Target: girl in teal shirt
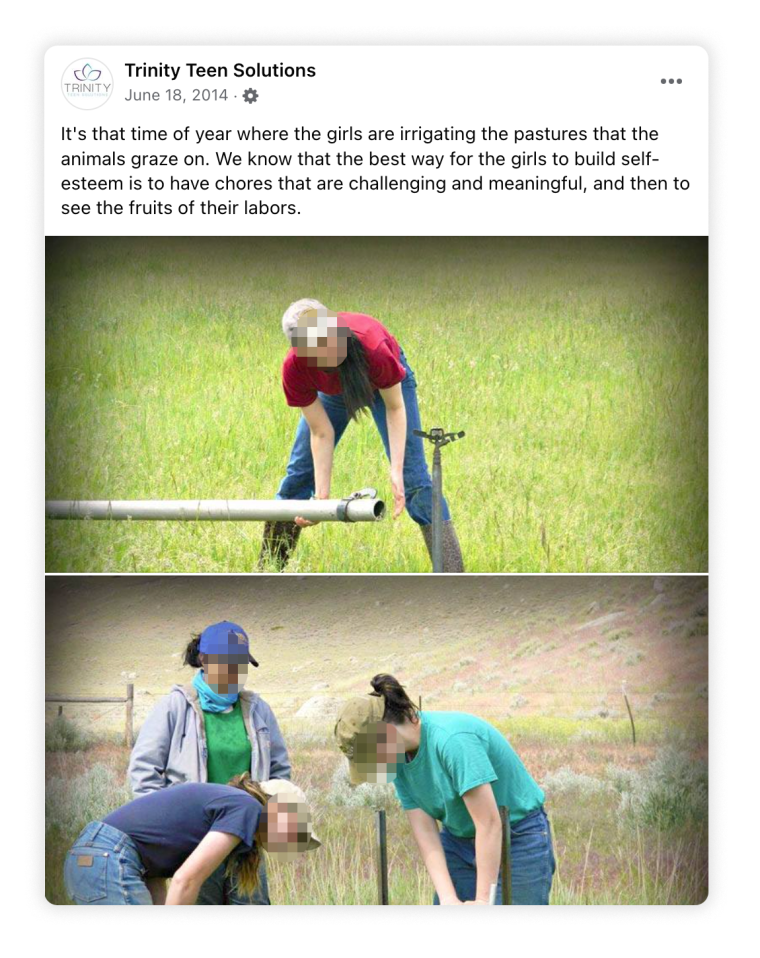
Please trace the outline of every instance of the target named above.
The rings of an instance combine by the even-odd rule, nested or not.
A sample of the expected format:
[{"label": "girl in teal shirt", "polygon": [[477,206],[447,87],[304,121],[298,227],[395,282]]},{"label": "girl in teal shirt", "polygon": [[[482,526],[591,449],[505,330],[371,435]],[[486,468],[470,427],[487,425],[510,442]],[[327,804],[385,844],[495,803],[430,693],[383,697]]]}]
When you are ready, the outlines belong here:
[{"label": "girl in teal shirt", "polygon": [[514,904],[548,904],[555,864],[549,823],[543,807],[544,794],[503,735],[488,722],[466,713],[418,711],[394,676],[378,675],[371,682],[373,693],[348,703],[334,730],[340,747],[348,756],[352,783],[392,781],[436,891],[435,904],[488,904],[492,885],[497,884],[497,902],[501,903],[500,870],[502,832],[498,806],[509,807],[512,854],[512,900]]}]

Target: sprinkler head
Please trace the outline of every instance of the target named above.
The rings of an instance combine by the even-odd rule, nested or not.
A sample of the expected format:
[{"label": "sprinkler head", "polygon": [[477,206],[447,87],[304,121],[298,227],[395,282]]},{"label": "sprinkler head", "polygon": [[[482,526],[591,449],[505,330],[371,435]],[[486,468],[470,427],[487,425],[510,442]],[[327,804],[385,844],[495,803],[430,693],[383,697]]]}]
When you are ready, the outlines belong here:
[{"label": "sprinkler head", "polygon": [[441,447],[464,437],[466,432],[462,431],[445,433],[445,430],[439,427],[432,427],[428,433],[421,430],[413,430],[413,434],[424,439],[428,439],[437,448]]}]

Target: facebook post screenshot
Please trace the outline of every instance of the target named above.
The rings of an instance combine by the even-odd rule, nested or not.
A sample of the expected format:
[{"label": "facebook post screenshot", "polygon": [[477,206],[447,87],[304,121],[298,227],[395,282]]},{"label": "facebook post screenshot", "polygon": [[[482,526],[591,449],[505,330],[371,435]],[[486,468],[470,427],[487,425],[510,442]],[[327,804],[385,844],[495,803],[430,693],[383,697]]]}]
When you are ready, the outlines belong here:
[{"label": "facebook post screenshot", "polygon": [[52,45],[44,59],[45,394],[45,898],[53,905],[566,905],[701,905],[708,896],[708,54],[699,46],[126,46]]}]

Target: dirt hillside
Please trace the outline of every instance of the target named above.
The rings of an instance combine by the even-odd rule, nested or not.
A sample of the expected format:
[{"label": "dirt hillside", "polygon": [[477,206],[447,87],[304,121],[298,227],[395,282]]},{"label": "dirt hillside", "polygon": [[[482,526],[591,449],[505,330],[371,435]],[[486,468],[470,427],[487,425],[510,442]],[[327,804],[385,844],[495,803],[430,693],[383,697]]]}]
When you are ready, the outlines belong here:
[{"label": "dirt hillside", "polygon": [[[624,681],[638,711],[681,709],[685,700],[697,714],[706,708],[707,656],[707,581],[705,577],[573,576],[513,577],[464,576],[144,577],[48,578],[46,694],[119,695],[129,680],[137,690],[136,722],[174,682],[188,682],[192,671],[182,667],[181,654],[191,631],[227,617],[246,628],[261,667],[250,672],[248,683],[267,699],[282,719],[292,717],[308,700],[318,696],[339,700],[368,688],[367,680],[378,671],[392,671],[429,707],[465,709],[488,716],[533,715],[580,717],[619,713],[624,707],[620,690]],[[70,718],[105,728],[122,722],[121,706],[65,706]]]}]

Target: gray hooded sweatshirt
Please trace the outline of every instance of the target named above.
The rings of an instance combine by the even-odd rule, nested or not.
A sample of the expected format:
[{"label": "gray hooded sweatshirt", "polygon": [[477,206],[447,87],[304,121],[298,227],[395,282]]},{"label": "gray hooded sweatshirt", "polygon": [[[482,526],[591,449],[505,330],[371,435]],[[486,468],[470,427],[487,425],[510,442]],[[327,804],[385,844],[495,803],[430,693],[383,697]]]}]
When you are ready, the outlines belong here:
[{"label": "gray hooded sweatshirt", "polygon": [[[196,689],[191,685],[174,685],[167,696],[161,699],[147,717],[141,728],[131,755],[128,772],[130,784],[135,795],[142,795],[174,784],[207,781],[207,751],[204,719]],[[290,778],[291,768],[286,747],[273,712],[267,703],[254,692],[244,690],[240,694],[241,711],[251,744],[251,776],[254,781]]]}]

